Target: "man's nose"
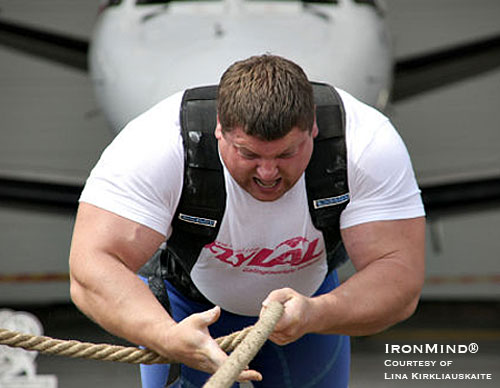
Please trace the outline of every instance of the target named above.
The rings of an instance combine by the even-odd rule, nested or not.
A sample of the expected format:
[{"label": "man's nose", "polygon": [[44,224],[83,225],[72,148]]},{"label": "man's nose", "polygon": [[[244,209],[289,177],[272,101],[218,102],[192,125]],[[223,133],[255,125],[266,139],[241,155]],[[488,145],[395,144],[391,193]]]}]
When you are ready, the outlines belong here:
[{"label": "man's nose", "polygon": [[261,160],[257,168],[257,172],[259,179],[260,179],[264,181],[270,181],[276,179],[277,179],[278,175],[279,175],[277,162],[273,160]]}]

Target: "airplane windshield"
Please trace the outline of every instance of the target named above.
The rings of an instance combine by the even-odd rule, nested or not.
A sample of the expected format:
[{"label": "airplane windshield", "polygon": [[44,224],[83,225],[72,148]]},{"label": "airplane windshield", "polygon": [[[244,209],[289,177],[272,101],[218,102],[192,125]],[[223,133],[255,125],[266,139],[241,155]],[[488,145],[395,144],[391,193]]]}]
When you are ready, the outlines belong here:
[{"label": "airplane windshield", "polygon": [[172,2],[177,2],[184,1],[188,2],[199,1],[223,1],[221,0],[136,0],[136,4],[140,5],[151,4],[164,4]]},{"label": "airplane windshield", "polygon": [[171,0],[136,0],[136,4],[163,4],[171,2]]},{"label": "airplane windshield", "polygon": [[278,1],[287,2],[298,2],[307,3],[326,4],[338,4],[339,0],[246,0],[255,2],[260,1],[271,1],[280,2]]},{"label": "airplane windshield", "polygon": [[[165,4],[170,2],[191,1],[223,1],[221,0],[136,0],[136,4],[140,5],[155,4]],[[246,0],[249,1],[272,1],[295,2],[312,3],[327,4],[338,4],[339,0]],[[355,0],[356,2],[363,3],[367,3],[374,4],[374,0]],[[110,0],[108,5],[114,5],[119,4],[122,0]]]},{"label": "airplane windshield", "polygon": [[309,3],[326,4],[338,4],[339,1],[337,0],[300,0],[304,3]]},{"label": "airplane windshield", "polygon": [[371,5],[375,7],[377,7],[377,0],[354,0],[355,3]]},{"label": "airplane windshield", "polygon": [[121,0],[107,0],[109,1],[105,2],[103,6],[105,7],[110,6],[118,5],[123,1]]},{"label": "airplane windshield", "polygon": [[[295,2],[311,3],[334,4],[338,4],[339,0],[245,0],[247,1],[251,1],[255,2],[260,1],[272,1]],[[163,4],[171,2],[192,1],[190,2],[197,1],[223,1],[221,0],[136,0],[136,4],[140,5],[145,4]],[[120,3],[122,0],[110,0],[110,3]],[[370,2],[365,0],[360,0],[361,3]]]}]

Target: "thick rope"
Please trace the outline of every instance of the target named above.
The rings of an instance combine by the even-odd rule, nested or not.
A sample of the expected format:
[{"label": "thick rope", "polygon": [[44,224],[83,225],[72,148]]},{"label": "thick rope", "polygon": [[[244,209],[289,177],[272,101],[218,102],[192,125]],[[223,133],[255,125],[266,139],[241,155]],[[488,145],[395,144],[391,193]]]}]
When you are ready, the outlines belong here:
[{"label": "thick rope", "polygon": [[[46,354],[105,361],[111,361],[135,364],[151,364],[174,363],[176,360],[165,358],[148,349],[141,349],[134,347],[126,347],[117,345],[101,344],[97,344],[72,340],[63,340],[50,338],[50,337],[25,334],[0,328],[0,345],[6,345],[11,347],[20,348],[30,351],[37,351],[41,353]],[[257,323],[257,324],[223,337],[217,338],[216,341],[221,348],[228,353],[234,350],[249,334],[255,328],[259,329],[261,321],[269,319],[265,313]]]},{"label": "thick rope", "polygon": [[211,378],[206,383],[202,388],[229,388],[237,378],[241,372],[245,369],[263,345],[273,330],[276,324],[281,317],[283,313],[284,308],[282,304],[278,302],[271,302],[268,307],[263,312],[261,318],[253,327],[238,346],[234,350]]},{"label": "thick rope", "polygon": [[[50,337],[27,334],[0,328],[0,345],[6,345],[11,347],[20,348],[30,351],[36,351],[45,354],[105,361],[111,361],[135,364],[158,364],[171,363],[176,361],[161,356],[150,350],[116,345],[91,343],[74,340],[63,340],[50,338]],[[253,326],[238,331],[226,336],[218,338],[215,340],[224,351],[231,352],[242,341]]]}]

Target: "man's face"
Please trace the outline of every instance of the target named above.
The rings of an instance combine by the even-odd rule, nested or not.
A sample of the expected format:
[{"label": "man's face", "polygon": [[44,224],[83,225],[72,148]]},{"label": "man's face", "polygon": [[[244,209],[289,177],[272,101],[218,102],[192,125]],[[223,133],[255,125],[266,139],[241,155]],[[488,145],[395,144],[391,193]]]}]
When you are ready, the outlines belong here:
[{"label": "man's face", "polygon": [[313,151],[313,140],[319,132],[315,123],[312,131],[303,131],[295,126],[285,137],[271,141],[262,140],[244,133],[241,128],[236,128],[223,134],[220,123],[218,121],[214,136],[218,139],[219,148],[222,158],[231,175],[239,185],[256,199],[262,201],[273,201],[278,199],[295,184],[307,167]]}]

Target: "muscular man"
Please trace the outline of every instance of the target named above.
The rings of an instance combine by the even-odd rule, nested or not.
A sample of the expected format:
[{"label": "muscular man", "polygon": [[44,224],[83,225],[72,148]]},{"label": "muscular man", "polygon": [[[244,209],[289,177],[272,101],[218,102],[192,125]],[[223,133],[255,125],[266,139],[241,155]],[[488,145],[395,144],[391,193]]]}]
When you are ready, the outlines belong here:
[{"label": "muscular man", "polygon": [[[314,106],[318,98],[302,69],[293,62],[277,56],[263,55],[236,62],[223,75],[217,90],[217,118],[213,117],[216,146],[212,152],[202,144],[202,131],[181,129],[199,116],[196,106],[187,112],[185,93],[172,95],[130,123],[107,148],[89,178],[81,196],[70,256],[72,299],[82,311],[112,333],[182,363],[181,376],[175,386],[200,387],[227,357],[213,339],[254,323],[262,309],[273,299],[282,302],[286,309],[269,340],[239,379],[252,381],[256,387],[346,387],[349,379],[349,336],[374,334],[412,315],[418,301],[424,278],[424,211],[407,150],[388,118],[341,90],[325,87],[338,102],[343,121],[326,109]],[[170,305],[167,313],[137,272],[166,240],[167,277],[163,280]],[[200,195],[204,199],[224,195],[221,221],[177,211],[191,195]],[[214,175],[222,180],[205,188],[195,186],[192,173],[204,163],[222,165]],[[142,366],[143,387],[164,387],[169,366]],[[341,285],[337,278],[334,257],[345,250],[357,272]],[[327,175],[335,171],[331,185],[335,195],[311,199],[313,188],[330,190],[327,184],[315,184],[314,173],[324,165]],[[178,232],[185,227],[217,227],[217,234],[192,253],[199,238]],[[318,146],[320,138],[339,122],[343,123],[334,147],[327,141]],[[201,170],[200,179],[208,179],[209,169]]]}]

